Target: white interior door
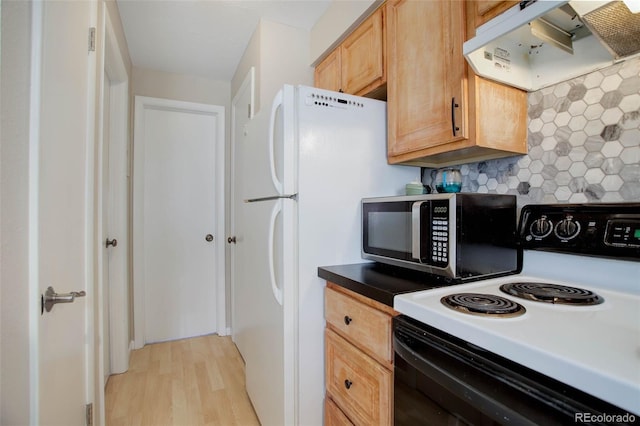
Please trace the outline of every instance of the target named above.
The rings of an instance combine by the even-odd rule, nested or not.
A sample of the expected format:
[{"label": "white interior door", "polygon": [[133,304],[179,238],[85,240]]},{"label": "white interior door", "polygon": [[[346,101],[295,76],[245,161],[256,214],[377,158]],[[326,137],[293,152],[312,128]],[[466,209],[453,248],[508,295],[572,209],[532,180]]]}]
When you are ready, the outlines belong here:
[{"label": "white interior door", "polygon": [[[104,319],[105,346],[109,349],[104,353],[105,361],[105,370],[115,375],[127,371],[129,365],[130,333],[130,304],[129,255],[130,251],[129,212],[130,162],[129,147],[129,92],[128,75],[111,20],[103,3],[105,16],[104,81],[104,95],[102,103],[104,119],[103,128],[103,143],[108,145],[102,160],[105,165],[105,173],[102,180],[104,202],[102,214],[106,224],[98,243],[108,262],[103,264],[105,281],[103,285],[108,296],[103,305]],[[107,237],[113,244],[106,246]]]},{"label": "white interior door", "polygon": [[241,248],[243,223],[241,214],[244,202],[241,188],[243,188],[245,172],[243,168],[243,142],[247,134],[247,124],[253,116],[254,96],[254,68],[251,69],[232,102],[232,121],[231,156],[230,210],[230,233],[232,237],[229,251],[230,257],[230,283],[232,304],[232,337],[242,355],[245,351],[246,343],[245,322],[243,324],[242,309],[248,309],[243,303],[242,296],[237,293],[241,284],[238,278],[242,276],[242,270],[246,265],[239,260],[243,259],[238,252]]},{"label": "white interior door", "polygon": [[[103,84],[103,119],[102,152],[102,174],[101,178],[102,186],[102,232],[98,244],[101,248],[102,258],[102,309],[103,317],[101,321],[102,325],[102,330],[100,330],[102,337],[102,352],[103,362],[102,370],[104,383],[107,383],[108,377],[111,373],[110,348],[110,317],[109,313],[110,273],[110,259],[112,252],[111,247],[115,249],[113,240],[114,236],[109,232],[112,225],[113,219],[110,210],[113,210],[113,198],[109,176],[110,176],[110,97],[111,81],[105,72]],[[108,239],[110,242],[109,246],[105,245]],[[105,244],[100,244],[104,238]]]},{"label": "white interior door", "polygon": [[134,149],[134,270],[136,345],[202,335],[224,330],[224,220],[222,196],[223,180],[219,166],[220,160],[224,161],[224,153],[218,148],[224,145],[224,111],[223,107],[150,98],[136,97]]},{"label": "white interior door", "polygon": [[33,30],[35,79],[32,95],[32,128],[30,168],[30,220],[31,224],[30,251],[31,280],[36,283],[39,293],[44,295],[51,285],[59,294],[86,291],[87,297],[76,297],[74,302],[54,304],[51,311],[38,316],[37,327],[37,351],[39,355],[36,370],[38,400],[34,424],[85,425],[85,405],[93,399],[89,373],[93,368],[93,277],[93,157],[96,63],[95,53],[88,52],[88,29],[96,24],[97,2],[33,2],[32,6],[34,13]]}]

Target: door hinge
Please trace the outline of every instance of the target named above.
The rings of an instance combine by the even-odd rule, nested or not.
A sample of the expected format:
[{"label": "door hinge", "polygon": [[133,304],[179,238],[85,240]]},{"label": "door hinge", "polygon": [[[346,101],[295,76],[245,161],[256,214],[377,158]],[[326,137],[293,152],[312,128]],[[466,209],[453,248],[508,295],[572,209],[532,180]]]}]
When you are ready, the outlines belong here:
[{"label": "door hinge", "polygon": [[96,50],[96,28],[92,26],[89,30],[89,34],[88,43],[89,44],[88,48],[89,52],[92,52]]},{"label": "door hinge", "polygon": [[249,119],[253,118],[251,116],[251,104],[248,104],[248,117]]},{"label": "door hinge", "polygon": [[90,404],[86,404],[86,426],[93,426],[93,403],[88,403]]}]

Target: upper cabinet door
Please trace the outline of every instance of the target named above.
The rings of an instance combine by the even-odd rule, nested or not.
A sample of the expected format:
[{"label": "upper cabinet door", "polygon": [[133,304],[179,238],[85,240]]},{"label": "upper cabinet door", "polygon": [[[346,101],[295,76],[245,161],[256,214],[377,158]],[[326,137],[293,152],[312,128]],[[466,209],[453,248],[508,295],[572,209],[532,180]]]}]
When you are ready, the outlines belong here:
[{"label": "upper cabinet door", "polygon": [[340,46],[342,66],[342,88],[345,93],[362,94],[368,87],[386,80],[384,57],[384,50],[385,38],[383,28],[383,8],[380,8],[360,25]]},{"label": "upper cabinet door", "polygon": [[465,78],[466,66],[462,52],[465,30],[464,11],[465,3],[460,1],[436,1],[388,0],[386,9],[388,30],[387,36],[388,78],[388,153],[390,157],[456,141],[466,138],[466,101]]},{"label": "upper cabinet door", "polygon": [[314,75],[315,87],[328,90],[339,91],[342,89],[341,74],[341,60],[340,49],[336,49],[319,64],[315,67]]},{"label": "upper cabinet door", "polygon": [[366,19],[337,47],[321,62],[315,67],[314,82],[315,87],[356,95],[382,99],[386,99],[386,53],[385,8],[381,7]]}]

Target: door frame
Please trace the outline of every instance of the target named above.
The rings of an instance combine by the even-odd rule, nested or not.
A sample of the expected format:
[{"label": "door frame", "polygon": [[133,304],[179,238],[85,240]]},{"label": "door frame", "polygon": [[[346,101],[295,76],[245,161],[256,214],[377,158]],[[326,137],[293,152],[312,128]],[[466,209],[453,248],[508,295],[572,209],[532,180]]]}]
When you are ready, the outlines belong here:
[{"label": "door frame", "polygon": [[[230,139],[229,180],[229,231],[228,235],[233,236],[237,236],[235,216],[236,218],[235,205],[237,192],[235,179],[237,135],[235,131],[238,109],[237,105],[242,96],[245,91],[249,90],[250,102],[250,108],[248,112],[249,120],[253,119],[255,112],[255,67],[251,67],[245,78],[234,96],[231,105],[231,127],[230,131],[231,135]],[[236,259],[235,248],[235,244],[228,244],[229,248],[228,253],[228,264],[227,262],[230,294],[231,298],[230,302],[231,310],[231,322],[229,334],[231,334],[235,325],[235,273],[235,263]]]},{"label": "door frame", "polygon": [[133,245],[132,255],[133,263],[134,333],[134,346],[137,350],[145,345],[145,327],[144,272],[142,267],[136,267],[144,257],[144,206],[141,202],[144,198],[144,164],[145,158],[144,135],[144,109],[165,109],[179,111],[186,111],[218,116],[219,125],[215,137],[215,169],[216,183],[215,205],[217,219],[215,226],[215,234],[218,242],[215,246],[216,257],[215,262],[216,310],[216,320],[217,334],[222,336],[227,334],[226,323],[225,255],[225,215],[224,198],[225,178],[224,173],[225,151],[225,108],[222,106],[142,96],[135,96],[134,107],[133,176],[133,221],[132,225]]}]

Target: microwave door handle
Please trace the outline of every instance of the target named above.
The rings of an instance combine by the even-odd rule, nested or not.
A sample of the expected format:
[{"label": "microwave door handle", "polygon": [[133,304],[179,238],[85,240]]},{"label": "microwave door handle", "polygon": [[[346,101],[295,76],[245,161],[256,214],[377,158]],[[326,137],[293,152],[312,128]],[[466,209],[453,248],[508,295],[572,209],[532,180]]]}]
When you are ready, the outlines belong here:
[{"label": "microwave door handle", "polygon": [[421,244],[421,219],[420,214],[421,206],[425,201],[418,201],[413,203],[412,208],[412,231],[411,233],[412,237],[412,257],[417,260],[421,261],[421,254],[420,250]]}]

